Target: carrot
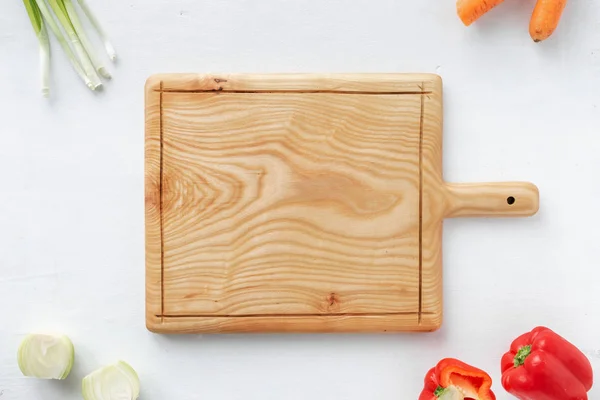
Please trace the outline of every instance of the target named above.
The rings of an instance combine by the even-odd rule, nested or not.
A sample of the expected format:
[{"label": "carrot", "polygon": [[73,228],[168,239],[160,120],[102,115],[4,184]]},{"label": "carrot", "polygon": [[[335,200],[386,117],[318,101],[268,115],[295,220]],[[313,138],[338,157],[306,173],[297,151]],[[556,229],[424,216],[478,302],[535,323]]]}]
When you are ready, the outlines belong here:
[{"label": "carrot", "polygon": [[567,0],[538,0],[530,22],[530,34],[532,39],[536,42],[542,41],[550,37],[556,29],[558,25],[567,2]]},{"label": "carrot", "polygon": [[470,25],[486,13],[496,6],[503,2],[505,0],[457,0],[457,11],[460,18],[465,25],[468,26]]}]

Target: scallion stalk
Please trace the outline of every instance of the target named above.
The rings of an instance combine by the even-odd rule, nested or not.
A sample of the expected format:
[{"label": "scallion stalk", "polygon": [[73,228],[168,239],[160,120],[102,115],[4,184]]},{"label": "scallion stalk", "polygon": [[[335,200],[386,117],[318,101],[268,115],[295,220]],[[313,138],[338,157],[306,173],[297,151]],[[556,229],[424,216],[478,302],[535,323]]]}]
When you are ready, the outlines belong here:
[{"label": "scallion stalk", "polygon": [[40,56],[41,80],[41,89],[43,97],[48,97],[50,92],[49,83],[50,57],[50,49],[48,33],[45,24],[43,17],[35,0],[23,0],[26,9],[39,42]]},{"label": "scallion stalk", "polygon": [[72,66],[83,81],[92,90],[97,90],[103,86],[101,78],[111,79],[111,75],[102,60],[98,57],[94,47],[89,39],[89,34],[85,31],[80,14],[81,10],[90,21],[104,43],[108,56],[113,62],[116,58],[115,51],[100,24],[84,0],[77,0],[80,10],[78,10],[74,0],[23,0],[24,4],[40,46],[42,92],[45,97],[49,96],[50,50],[49,31],[55,36]]},{"label": "scallion stalk", "polygon": [[113,61],[115,61],[117,57],[115,50],[108,38],[100,23],[91,10],[87,4],[86,0],[77,0],[81,8],[88,19],[96,30],[101,39],[102,40],[109,58]]},{"label": "scallion stalk", "polygon": [[76,32],[67,12],[66,6],[62,0],[48,0],[49,3],[62,27],[67,35],[83,68],[84,72],[91,82],[90,89],[95,90],[101,87],[102,83],[96,72],[95,68],[79,37]]},{"label": "scallion stalk", "polygon": [[44,0],[30,0],[31,3],[35,2],[45,22],[56,37],[68,58],[72,66],[80,77],[90,89],[95,89],[95,88],[91,80],[86,74],[75,56],[64,35],[58,26]]},{"label": "scallion stalk", "polygon": [[101,64],[90,41],[89,40],[73,4],[71,0],[61,0],[64,6],[77,35],[79,38],[93,65],[98,73],[103,77],[107,79],[111,79],[111,76],[107,69]]}]

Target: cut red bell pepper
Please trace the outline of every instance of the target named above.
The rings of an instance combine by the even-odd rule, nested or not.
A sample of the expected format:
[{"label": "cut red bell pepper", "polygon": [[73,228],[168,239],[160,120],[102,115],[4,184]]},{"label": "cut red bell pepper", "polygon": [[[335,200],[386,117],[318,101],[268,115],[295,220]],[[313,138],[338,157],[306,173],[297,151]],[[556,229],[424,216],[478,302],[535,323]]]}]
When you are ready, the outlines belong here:
[{"label": "cut red bell pepper", "polygon": [[419,400],[433,400],[437,399],[458,400],[495,400],[496,398],[491,389],[492,379],[486,372],[453,358],[445,358],[427,372],[424,381],[424,388],[420,395]]},{"label": "cut red bell pepper", "polygon": [[593,373],[591,365],[586,356],[576,347],[565,339],[546,327],[537,327],[531,331],[520,336],[512,342],[510,350],[504,354],[501,362],[502,376],[502,385],[505,390],[521,400],[588,400],[587,392],[591,389],[593,382]]}]

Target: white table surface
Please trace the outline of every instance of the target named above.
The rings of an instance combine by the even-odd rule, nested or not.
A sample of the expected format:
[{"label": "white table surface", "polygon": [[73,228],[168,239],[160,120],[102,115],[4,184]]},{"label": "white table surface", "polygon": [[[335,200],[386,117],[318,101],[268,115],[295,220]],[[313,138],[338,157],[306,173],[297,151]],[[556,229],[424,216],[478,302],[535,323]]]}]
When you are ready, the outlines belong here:
[{"label": "white table surface", "polygon": [[[143,400],[311,399],[376,400],[417,399],[425,372],[442,357],[457,357],[489,371],[499,400],[512,398],[500,386],[500,358],[515,336],[539,324],[551,327],[580,347],[600,372],[600,255],[598,243],[600,218],[600,1],[571,0],[557,33],[547,42],[534,45],[527,32],[533,1],[509,0],[468,29],[456,17],[454,0],[257,1],[189,0],[89,0],[116,46],[121,61],[112,68],[114,79],[99,96],[88,91],[69,67],[60,48],[53,42],[52,100],[39,96],[37,43],[20,0],[3,1],[0,17],[0,167],[2,179],[0,202],[0,301],[3,317],[0,327],[0,400],[80,399],[80,379],[91,370],[123,358],[140,372]],[[524,219],[466,219],[446,221],[444,235],[444,325],[432,334],[349,335],[159,336],[144,329],[143,84],[154,72],[438,72],[444,78],[445,102],[444,171],[446,180],[464,182],[508,180],[532,181],[540,188],[541,208],[536,217]],[[16,351],[23,334],[51,330],[68,334],[76,344],[76,367],[66,382],[38,381],[22,377],[16,363]],[[591,399],[600,398],[600,384],[590,391]]]}]

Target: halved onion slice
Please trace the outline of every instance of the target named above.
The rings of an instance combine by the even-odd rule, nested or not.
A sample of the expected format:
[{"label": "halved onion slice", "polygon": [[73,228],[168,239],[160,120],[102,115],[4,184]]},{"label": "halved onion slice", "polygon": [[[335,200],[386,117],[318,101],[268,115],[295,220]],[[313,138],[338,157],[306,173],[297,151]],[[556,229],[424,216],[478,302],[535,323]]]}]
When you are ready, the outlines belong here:
[{"label": "halved onion slice", "polygon": [[30,334],[25,337],[18,350],[18,364],[21,371],[25,376],[33,377],[41,379],[54,379],[61,380],[66,378],[69,374],[72,368],[74,361],[74,348],[70,339],[64,335],[34,334]]},{"label": "halved onion slice", "polygon": [[91,373],[84,378],[82,384],[82,392],[84,400],[135,400],[139,397],[140,389],[140,382],[136,372],[129,364],[119,360],[116,364],[103,367]]}]

